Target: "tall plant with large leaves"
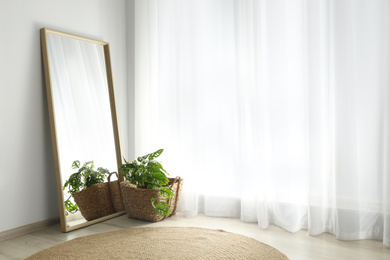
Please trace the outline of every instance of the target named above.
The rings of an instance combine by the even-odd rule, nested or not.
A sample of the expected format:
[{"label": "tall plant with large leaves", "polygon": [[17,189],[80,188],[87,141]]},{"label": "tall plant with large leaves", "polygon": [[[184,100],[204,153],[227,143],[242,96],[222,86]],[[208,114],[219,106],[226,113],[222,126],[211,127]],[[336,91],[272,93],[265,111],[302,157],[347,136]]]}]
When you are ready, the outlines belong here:
[{"label": "tall plant with large leaves", "polygon": [[154,189],[160,189],[159,194],[160,192],[161,198],[152,198],[151,201],[152,205],[156,212],[162,216],[170,215],[172,213],[170,210],[170,203],[166,203],[169,199],[173,197],[174,193],[168,186],[169,180],[167,176],[169,174],[158,161],[154,160],[162,154],[163,150],[164,149],[160,149],[155,152],[142,156],[138,157],[136,161],[129,162],[124,158],[125,164],[120,165],[120,169],[123,174],[124,178],[139,188]]}]

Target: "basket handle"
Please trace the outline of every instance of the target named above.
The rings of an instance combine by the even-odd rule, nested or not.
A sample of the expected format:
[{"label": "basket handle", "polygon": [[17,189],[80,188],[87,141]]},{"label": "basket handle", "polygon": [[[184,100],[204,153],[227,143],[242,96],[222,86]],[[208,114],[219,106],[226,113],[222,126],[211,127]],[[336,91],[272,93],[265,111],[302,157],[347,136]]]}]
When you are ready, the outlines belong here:
[{"label": "basket handle", "polygon": [[177,176],[172,183],[169,188],[171,189],[176,182],[179,182],[177,181],[181,178],[178,176]]},{"label": "basket handle", "polygon": [[[169,188],[172,189],[173,185],[177,182],[178,183],[178,187],[179,189],[180,182],[180,178],[178,175],[171,184]],[[178,197],[176,193],[175,195],[175,205],[173,211],[176,209],[177,205],[177,201]],[[163,220],[169,216],[167,215],[165,215],[162,220]],[[169,205],[171,199],[168,199],[167,203],[168,202]]]},{"label": "basket handle", "polygon": [[108,179],[107,177],[108,181],[108,183],[110,183],[110,179],[113,174],[115,174],[119,180],[119,177],[117,172],[112,172],[108,175]]},{"label": "basket handle", "polygon": [[175,202],[174,206],[175,205],[173,209],[173,211],[175,211],[178,205],[177,206],[178,196],[177,192],[178,192],[180,188],[180,183],[181,179],[178,175],[175,179],[175,180],[171,186],[173,187],[173,185],[176,181],[178,184],[178,188],[175,195]]}]

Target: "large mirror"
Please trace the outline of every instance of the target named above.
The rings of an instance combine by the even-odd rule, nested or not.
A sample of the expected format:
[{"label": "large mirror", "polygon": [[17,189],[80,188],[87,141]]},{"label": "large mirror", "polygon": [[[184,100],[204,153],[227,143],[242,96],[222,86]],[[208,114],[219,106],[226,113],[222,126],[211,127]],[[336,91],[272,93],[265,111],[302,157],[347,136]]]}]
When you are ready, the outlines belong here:
[{"label": "large mirror", "polygon": [[[57,186],[61,225],[61,231],[66,232],[105,220],[123,214],[124,210],[112,205],[112,186],[106,182],[108,172],[118,172],[118,167],[121,163],[121,155],[111,68],[109,47],[109,43],[44,28],[41,31],[42,50],[48,102]],[[85,163],[87,167],[91,167],[93,160],[94,174],[98,173],[101,175],[92,176],[90,180],[96,177],[102,179],[101,174],[105,174],[104,181],[99,189],[105,191],[109,188],[111,208],[96,217],[93,213],[93,209],[83,206],[84,212],[81,212],[81,201],[76,203],[74,194],[67,188],[63,188],[72,177],[73,182],[77,183],[74,173],[78,173]],[[102,208],[104,203],[99,200],[102,195],[95,190],[82,200],[90,200],[94,204]],[[92,217],[86,213],[87,209],[91,212]],[[111,178],[111,184],[115,183],[115,178]],[[98,166],[104,168],[98,170]],[[74,211],[69,211],[70,207]]]}]

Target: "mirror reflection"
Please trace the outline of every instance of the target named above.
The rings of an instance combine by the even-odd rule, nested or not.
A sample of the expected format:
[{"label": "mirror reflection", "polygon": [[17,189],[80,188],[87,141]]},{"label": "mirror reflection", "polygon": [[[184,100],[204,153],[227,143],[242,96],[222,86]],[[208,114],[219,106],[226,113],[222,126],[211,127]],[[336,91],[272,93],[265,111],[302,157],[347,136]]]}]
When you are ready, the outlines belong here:
[{"label": "mirror reflection", "polygon": [[[111,69],[109,62],[109,51],[107,43],[42,28],[42,40],[45,68],[46,85],[47,85],[53,144],[56,169],[60,211],[63,231],[69,231],[87,224],[87,220],[99,221],[103,218],[122,211],[122,207],[116,207],[112,201],[116,199],[121,205],[119,189],[115,183],[116,176],[110,176],[112,183],[108,184],[107,179],[110,172],[117,172],[121,157],[120,153],[118,135],[112,86],[109,81]],[[92,191],[84,192],[87,188]]]}]

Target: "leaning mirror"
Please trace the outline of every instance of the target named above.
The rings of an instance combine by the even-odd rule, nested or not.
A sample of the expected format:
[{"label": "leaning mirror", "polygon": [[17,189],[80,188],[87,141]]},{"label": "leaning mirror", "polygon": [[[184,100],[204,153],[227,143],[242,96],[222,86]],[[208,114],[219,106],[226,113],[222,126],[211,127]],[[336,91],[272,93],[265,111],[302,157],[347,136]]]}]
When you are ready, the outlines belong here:
[{"label": "leaning mirror", "polygon": [[[108,178],[110,172],[117,172],[121,161],[121,155],[111,68],[109,47],[109,43],[44,28],[41,31],[42,51],[49,111],[57,186],[61,225],[61,231],[66,232],[92,224],[123,214],[123,205],[120,195],[118,182],[112,175]],[[106,181],[111,178],[111,182]]]}]

